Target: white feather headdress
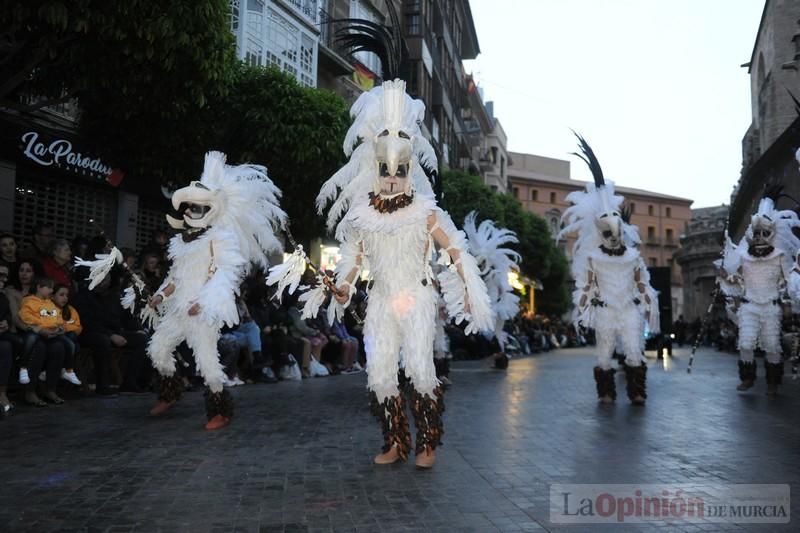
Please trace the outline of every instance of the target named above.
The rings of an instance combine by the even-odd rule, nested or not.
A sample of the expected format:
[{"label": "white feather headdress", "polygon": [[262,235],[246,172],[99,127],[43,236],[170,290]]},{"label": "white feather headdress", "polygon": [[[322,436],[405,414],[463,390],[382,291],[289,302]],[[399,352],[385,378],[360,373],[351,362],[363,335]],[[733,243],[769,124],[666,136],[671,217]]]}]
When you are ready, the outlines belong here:
[{"label": "white feather headdress", "polygon": [[268,254],[282,251],[282,246],[274,233],[285,226],[287,215],[279,206],[281,192],[268,177],[266,168],[260,165],[246,164],[234,166],[225,164],[226,158],[224,153],[212,151],[206,154],[204,170],[200,182],[213,191],[217,191],[220,201],[224,203],[215,220],[214,226],[231,231],[237,236],[242,253],[250,261],[266,269],[268,265]]},{"label": "white feather headdress", "polygon": [[425,114],[425,106],[422,101],[413,99],[405,92],[406,83],[396,78],[362,94],[353,105],[350,111],[353,122],[345,137],[343,148],[349,160],[343,167],[324,183],[316,200],[317,211],[322,214],[327,205],[332,203],[327,218],[327,229],[332,232],[337,223],[359,195],[367,196],[377,176],[375,149],[375,138],[382,131],[389,128],[400,129],[411,137],[413,148],[411,171],[412,187],[416,195],[433,197],[434,193],[424,168],[435,169],[438,163],[433,148],[423,136],[420,126]]}]

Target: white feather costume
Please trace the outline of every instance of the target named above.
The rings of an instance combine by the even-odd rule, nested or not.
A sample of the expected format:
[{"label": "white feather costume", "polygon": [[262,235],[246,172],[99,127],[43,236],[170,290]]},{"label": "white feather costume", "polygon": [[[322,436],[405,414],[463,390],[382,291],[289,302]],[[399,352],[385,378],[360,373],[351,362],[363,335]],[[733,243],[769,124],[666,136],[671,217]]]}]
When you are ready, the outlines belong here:
[{"label": "white feather costume", "polygon": [[505,321],[513,318],[519,313],[519,298],[514,292],[508,280],[508,274],[513,270],[518,271],[520,256],[517,252],[504,246],[519,241],[513,231],[495,226],[494,221],[486,220],[476,227],[477,212],[473,211],[466,216],[464,223],[464,230],[468,237],[471,254],[475,256],[488,291],[491,304],[496,317],[493,334],[497,339],[502,352],[509,336],[503,329]]},{"label": "white feather costume", "polygon": [[[188,232],[176,235],[170,240],[168,252],[173,265],[157,294],[164,297],[159,309],[160,316],[148,347],[148,352],[156,369],[164,376],[172,376],[175,371],[174,350],[184,339],[192,350],[200,373],[213,393],[222,392],[224,376],[217,349],[220,329],[225,325],[232,326],[240,322],[235,300],[241,283],[254,263],[266,269],[268,265],[267,255],[282,250],[274,232],[285,223],[286,215],[279,207],[280,190],[268,179],[264,166],[250,165],[229,166],[225,164],[225,154],[210,151],[206,156],[204,170],[200,180],[174,192],[172,202],[176,209],[187,204],[202,206],[208,210],[200,219],[184,215],[184,222],[196,230],[195,236]],[[189,308],[198,303],[201,309],[197,315],[189,316]],[[166,295],[167,287],[174,287],[173,293]]]},{"label": "white feather costume", "polygon": [[[341,259],[336,268],[337,285],[347,287],[346,279],[366,268],[373,281],[364,329],[364,338],[368,361],[368,386],[380,401],[398,395],[397,369],[401,349],[406,373],[419,393],[432,395],[438,385],[433,364],[433,347],[437,296],[432,284],[433,274],[430,264],[434,253],[434,233],[441,229],[450,244],[437,261],[445,267],[439,277],[449,316],[459,322],[468,320],[467,333],[492,329],[494,319],[486,289],[474,258],[469,253],[465,235],[456,229],[448,214],[437,207],[431,186],[422,166],[436,167],[436,158],[432,148],[418,127],[424,117],[425,105],[405,94],[405,82],[396,79],[362,94],[350,110],[354,121],[346,136],[344,149],[350,161],[324,184],[317,199],[317,207],[320,212],[332,201],[326,222],[341,243]],[[411,203],[392,212],[379,212],[370,202],[369,193],[376,191],[378,143],[381,132],[400,132],[410,138],[409,189],[405,194],[414,196]]]},{"label": "white feather costume", "polygon": [[645,316],[649,316],[648,324],[650,331],[657,333],[659,329],[658,298],[656,291],[650,286],[647,268],[636,246],[640,241],[637,228],[622,221],[622,231],[625,252],[621,255],[609,255],[601,250],[603,240],[596,226],[596,217],[607,210],[618,211],[624,200],[622,196],[614,195],[614,183],[606,181],[601,188],[592,183],[587,184],[586,191],[577,191],[569,194],[566,199],[572,204],[563,215],[565,226],[559,234],[559,238],[574,231],[579,235],[573,248],[572,272],[576,288],[573,292],[573,319],[586,327],[594,328],[596,333],[599,367],[608,369],[617,339],[621,344],[628,364],[634,366],[640,364],[644,338]]},{"label": "white feather costume", "polygon": [[[777,365],[781,360],[780,337],[781,333],[782,301],[788,292],[792,298],[800,298],[800,275],[792,269],[793,260],[800,246],[800,240],[793,234],[792,229],[800,226],[796,212],[789,210],[776,210],[774,198],[766,197],[759,202],[758,210],[753,216],[742,240],[736,246],[727,235],[723,257],[717,264],[722,269],[720,283],[722,292],[727,296],[742,301],[736,315],[739,328],[739,346],[741,362],[748,363],[754,362],[754,351],[758,346],[765,351],[767,361]],[[752,246],[756,232],[765,229],[770,232],[769,240],[771,245],[770,253],[758,253],[756,248]]]}]

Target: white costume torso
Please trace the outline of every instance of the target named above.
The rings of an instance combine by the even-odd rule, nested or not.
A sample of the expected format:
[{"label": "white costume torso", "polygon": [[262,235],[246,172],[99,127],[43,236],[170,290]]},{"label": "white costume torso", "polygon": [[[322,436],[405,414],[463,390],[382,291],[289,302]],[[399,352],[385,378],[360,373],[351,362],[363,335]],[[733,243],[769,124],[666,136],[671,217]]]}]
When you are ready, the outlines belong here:
[{"label": "white costume torso", "polygon": [[764,304],[770,303],[777,299],[780,291],[785,281],[784,272],[784,254],[777,249],[765,257],[755,257],[749,254],[745,254],[742,259],[742,276],[744,288],[743,297],[748,301],[753,303]]},{"label": "white costume torso", "polygon": [[643,300],[638,291],[635,278],[636,269],[642,267],[642,261],[636,249],[628,248],[622,256],[611,256],[598,250],[589,254],[589,265],[595,277],[596,283],[595,287],[589,291],[592,296],[597,292],[600,300],[604,302],[606,307],[611,307],[621,310],[629,310],[636,307],[632,305],[635,299]]},{"label": "white costume torso", "polygon": [[741,253],[741,267],[742,303],[737,314],[739,329],[739,337],[738,342],[741,359],[748,362],[753,360],[753,350],[760,346],[766,353],[767,359],[771,362],[778,362],[780,358],[780,337],[782,309],[780,299],[786,283],[786,273],[787,267],[785,254],[777,248],[765,257],[755,257],[748,253]]},{"label": "white costume torso", "polygon": [[644,316],[646,309],[644,294],[639,292],[636,279],[636,272],[638,268],[642,280],[642,271],[645,267],[638,251],[630,246],[621,256],[608,255],[599,250],[588,253],[588,264],[595,281],[587,293],[589,299],[596,298],[602,303],[597,306],[588,303],[590,320],[588,325],[596,330],[599,367],[605,369],[610,368],[610,359],[616,347],[621,348],[629,365],[638,366],[642,358],[644,331]]},{"label": "white costume torso", "polygon": [[354,238],[348,240],[363,243],[364,258],[371,278],[374,279],[373,292],[385,294],[395,293],[422,285],[423,280],[429,285],[432,275],[429,265],[429,259],[433,251],[427,223],[428,216],[438,209],[432,199],[424,198],[416,198],[410,205],[392,213],[380,213],[365,201],[352,207],[342,222],[352,234]]}]

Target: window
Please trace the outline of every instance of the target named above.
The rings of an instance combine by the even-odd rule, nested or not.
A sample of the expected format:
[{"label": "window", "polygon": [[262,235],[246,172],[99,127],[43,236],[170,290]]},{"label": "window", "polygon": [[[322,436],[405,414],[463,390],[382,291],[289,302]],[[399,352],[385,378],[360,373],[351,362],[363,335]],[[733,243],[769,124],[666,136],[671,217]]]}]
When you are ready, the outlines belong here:
[{"label": "window", "polygon": [[673,229],[669,228],[667,229],[666,230],[666,239],[667,243],[673,243],[674,236],[674,232]]},{"label": "window", "polygon": [[635,213],[635,210],[636,204],[632,202],[628,205],[630,205],[630,213],[633,214]]},{"label": "window", "polygon": [[490,187],[493,192],[497,192],[498,188],[497,185],[491,185]]},{"label": "window", "polygon": [[534,201],[538,201],[538,190],[534,189],[532,189],[531,192],[531,200]]},{"label": "window", "polygon": [[506,162],[505,157],[501,156],[500,161],[500,172],[501,178],[505,179],[505,164]]},{"label": "window", "polygon": [[[229,20],[231,30],[236,36],[238,57],[247,64],[253,66],[271,65],[292,75],[304,86],[316,87],[317,65],[317,48],[318,42],[316,36],[291,21],[293,19],[263,0],[229,0]],[[296,2],[290,2],[305,13],[307,9]]]},{"label": "window", "polygon": [[519,188],[517,187],[513,187],[513,194],[514,198],[519,198]]},{"label": "window", "polygon": [[666,207],[665,209],[667,219],[671,217],[671,207]]},{"label": "window", "polygon": [[421,32],[420,15],[416,13],[414,14],[407,14],[405,18],[406,22],[406,31],[408,35],[419,35]]},{"label": "window", "polygon": [[[350,18],[357,19],[363,19],[377,23],[384,22],[381,16],[363,0],[351,0],[350,5]],[[361,51],[353,54],[354,58],[372,72],[376,74],[380,75],[381,71],[381,67],[380,58],[374,53]]]},{"label": "window", "polygon": [[550,195],[550,203],[556,203],[556,194],[555,192],[551,192]]},{"label": "window", "polygon": [[653,216],[654,212],[654,208],[653,205],[648,205],[648,214],[649,216]]},{"label": "window", "polygon": [[650,257],[649,259],[650,267],[657,267],[657,258],[655,257]]},{"label": "window", "polygon": [[653,226],[648,226],[647,233],[647,237],[649,241],[651,241],[655,240],[655,227]]}]

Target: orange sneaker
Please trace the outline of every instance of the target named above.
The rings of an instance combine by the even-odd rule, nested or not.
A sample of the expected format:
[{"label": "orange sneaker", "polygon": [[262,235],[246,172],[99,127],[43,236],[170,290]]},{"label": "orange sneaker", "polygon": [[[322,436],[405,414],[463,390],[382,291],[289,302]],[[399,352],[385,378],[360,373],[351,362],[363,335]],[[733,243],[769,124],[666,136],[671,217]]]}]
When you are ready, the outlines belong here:
[{"label": "orange sneaker", "polygon": [[158,401],[156,405],[152,407],[148,414],[151,416],[157,416],[161,415],[167,411],[176,403],[175,401],[169,402],[162,401]]},{"label": "orange sneaker", "polygon": [[226,426],[230,423],[231,418],[218,414],[213,417],[206,423],[205,428],[207,430],[215,430],[220,429]]}]

